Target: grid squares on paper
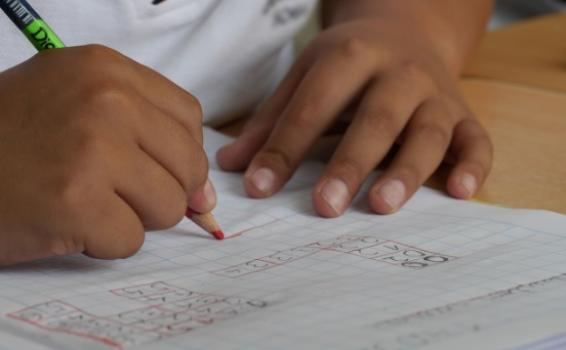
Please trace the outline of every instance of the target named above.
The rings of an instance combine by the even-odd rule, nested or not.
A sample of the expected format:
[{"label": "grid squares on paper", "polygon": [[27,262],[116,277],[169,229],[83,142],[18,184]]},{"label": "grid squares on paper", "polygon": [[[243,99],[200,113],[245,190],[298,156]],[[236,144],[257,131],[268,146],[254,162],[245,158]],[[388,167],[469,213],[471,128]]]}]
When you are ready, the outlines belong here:
[{"label": "grid squares on paper", "polygon": [[49,330],[86,338],[97,341],[115,348],[124,348],[186,333],[198,328],[208,326],[216,322],[235,317],[242,313],[267,306],[264,301],[234,297],[228,297],[195,292],[160,282],[154,282],[148,284],[117,289],[110,291],[114,296],[133,300],[145,306],[102,317],[91,314],[64,302],[54,301],[39,304],[8,314],[9,317]]},{"label": "grid squares on paper", "polygon": [[[432,212],[405,209],[398,216],[382,217],[352,213],[343,218],[326,222],[303,210],[308,191],[297,191],[291,196],[259,203],[251,201],[241,204],[239,179],[230,176],[221,188],[220,196],[233,205],[216,213],[221,223],[243,235],[219,243],[183,232],[198,232],[192,223],[184,222],[176,230],[149,234],[146,246],[132,259],[114,262],[85,261],[83,257],[67,257],[30,264],[26,269],[0,275],[0,306],[8,305],[11,314],[26,318],[15,310],[24,310],[31,305],[44,305],[57,300],[74,309],[74,318],[54,318],[54,324],[96,333],[125,347],[143,344],[156,339],[169,348],[250,348],[256,343],[267,349],[282,349],[301,340],[305,348],[339,345],[346,334],[371,334],[375,330],[363,328],[381,319],[388,319],[537,280],[565,272],[566,254],[566,239],[562,236],[483,218],[444,215]],[[180,315],[172,320],[168,301],[147,304],[108,291],[155,283],[160,280],[173,288],[179,299],[170,303],[182,302],[185,291],[198,291],[203,295],[250,301],[260,300],[266,303],[264,307],[252,307],[227,318],[220,317],[222,323],[206,323],[218,313]],[[397,245],[402,252],[434,254],[448,260],[421,269],[407,268],[380,260],[393,255],[379,254],[379,244]],[[118,315],[138,320],[150,317],[146,323],[127,322],[125,328],[131,335],[120,335],[107,327],[120,319]],[[220,272],[250,262],[255,271],[234,277]],[[139,330],[134,325],[159,337],[127,340]],[[185,327],[172,331],[165,337],[158,330],[184,322]],[[213,329],[221,329],[223,335],[233,335],[232,341],[213,336]],[[364,337],[360,337],[350,348],[362,347]],[[92,330],[93,318],[105,320]],[[365,240],[375,244],[361,247],[354,245]],[[349,237],[353,246],[342,245],[344,237]],[[272,326],[276,323],[286,328],[282,330]]]}]

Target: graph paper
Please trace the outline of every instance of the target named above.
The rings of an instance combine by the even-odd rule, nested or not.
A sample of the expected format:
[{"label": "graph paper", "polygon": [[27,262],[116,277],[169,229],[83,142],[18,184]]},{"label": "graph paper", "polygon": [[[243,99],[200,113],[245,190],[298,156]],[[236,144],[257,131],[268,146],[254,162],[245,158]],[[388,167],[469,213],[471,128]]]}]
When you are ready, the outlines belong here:
[{"label": "graph paper", "polygon": [[[312,210],[309,193],[323,165],[313,162],[304,165],[283,192],[267,200],[248,199],[243,192],[241,174],[222,173],[212,161],[210,176],[216,187],[220,202],[214,214],[230,237],[222,242],[215,241],[187,220],[167,231],[148,233],[142,250],[131,258],[114,261],[95,260],[79,255],[47,259],[0,270],[0,349],[224,349],[354,349],[365,350],[434,349],[510,349],[566,332],[566,217],[548,212],[507,209],[451,199],[430,189],[422,189],[399,213],[388,216],[373,215],[359,198],[345,216],[335,219],[319,219]],[[228,139],[207,129],[207,151],[211,156]]]}]

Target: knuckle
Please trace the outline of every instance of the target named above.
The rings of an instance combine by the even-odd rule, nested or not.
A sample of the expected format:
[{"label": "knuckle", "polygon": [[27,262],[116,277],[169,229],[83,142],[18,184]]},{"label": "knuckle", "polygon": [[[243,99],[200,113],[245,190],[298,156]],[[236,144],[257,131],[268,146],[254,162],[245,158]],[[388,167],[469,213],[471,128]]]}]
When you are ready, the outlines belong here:
[{"label": "knuckle", "polygon": [[90,44],[81,47],[78,49],[83,63],[88,64],[92,64],[101,65],[101,63],[116,62],[124,59],[124,56],[115,50],[103,45],[97,44]]},{"label": "knuckle", "polygon": [[375,135],[380,137],[384,137],[388,139],[396,139],[400,132],[400,127],[398,126],[397,113],[393,109],[385,107],[377,108],[371,111],[361,111],[358,117],[362,120],[363,125]]},{"label": "knuckle", "polygon": [[204,113],[202,105],[198,98],[191,94],[187,93],[187,103],[189,104],[194,115],[199,118],[202,118]]},{"label": "knuckle", "polygon": [[191,113],[185,113],[184,116],[189,124],[190,125],[195,125],[195,124],[199,126],[203,124],[204,120],[204,113],[203,108],[200,101],[194,96],[186,92],[186,109]]},{"label": "knuckle", "polygon": [[177,121],[181,124],[182,127],[188,131],[192,131],[201,128],[204,122],[204,115],[203,108],[200,102],[197,98],[190,94],[186,92],[186,96],[176,100],[181,107],[188,112],[184,113],[176,114]]},{"label": "knuckle", "polygon": [[398,83],[408,87],[417,85],[421,88],[425,87],[428,89],[435,90],[436,85],[425,71],[420,63],[414,60],[409,60],[401,63],[399,67],[395,70],[395,78],[398,82]]},{"label": "knuckle", "polygon": [[90,169],[89,164],[94,164],[102,154],[111,154],[111,148],[102,130],[93,123],[89,121],[78,122],[78,124],[75,139],[69,163],[68,175],[73,178],[82,176],[84,171],[83,169]]},{"label": "knuckle", "polygon": [[[80,92],[80,97],[83,105],[95,111],[106,110],[119,106],[131,108],[132,104],[131,98],[127,90],[115,81],[111,79],[93,79],[89,81],[86,81]],[[99,115],[105,115],[108,113],[99,113]]]},{"label": "knuckle", "polygon": [[414,126],[413,132],[420,136],[424,136],[431,142],[436,144],[447,145],[451,140],[452,135],[449,129],[440,125],[436,123],[419,123]]},{"label": "knuckle", "polygon": [[471,117],[471,112],[467,110],[465,106],[465,102],[458,98],[453,95],[448,94],[444,93],[436,98],[436,104],[447,114],[451,114],[469,117]]},{"label": "knuckle", "polygon": [[73,66],[74,74],[81,77],[75,84],[75,97],[85,104],[90,105],[94,104],[98,105],[104,102],[114,102],[123,101],[127,95],[127,91],[130,91],[126,87],[123,71],[123,63],[126,59],[119,53],[109,48],[99,45],[89,45],[77,49],[79,54],[74,59],[80,63]]},{"label": "knuckle", "polygon": [[422,75],[422,71],[420,65],[417,61],[413,60],[406,60],[401,63],[399,70],[400,74],[410,78],[419,77]]},{"label": "knuckle", "polygon": [[74,253],[82,252],[83,248],[76,240],[71,237],[63,237],[59,235],[51,239],[48,244],[48,251],[51,256],[62,256]]},{"label": "knuckle", "polygon": [[441,93],[440,95],[430,100],[429,104],[430,102],[438,111],[438,113],[449,118],[454,124],[464,119],[472,120],[474,119],[472,114],[467,108],[464,101],[462,101],[459,97],[444,93]]},{"label": "knuckle", "polygon": [[357,37],[351,37],[346,39],[342,45],[342,49],[343,55],[347,58],[353,58],[367,55],[371,49],[371,45],[364,39]]},{"label": "knuckle", "polygon": [[488,150],[490,154],[493,153],[493,149],[494,147],[491,138],[489,134],[485,129],[475,118],[471,117],[463,121],[461,127],[466,127],[472,130],[470,137],[472,138],[471,143],[475,145],[484,147]]},{"label": "knuckle", "polygon": [[120,67],[126,62],[126,58],[115,50],[99,44],[92,44],[72,49],[74,53],[74,63],[70,68],[76,74],[80,76],[82,81],[87,81],[94,78],[109,77],[116,74],[112,72],[115,68]]},{"label": "knuckle", "polygon": [[87,190],[87,186],[81,175],[78,171],[70,171],[70,173],[63,177],[54,188],[55,193],[54,197],[55,207],[65,215],[63,216],[76,217],[82,217],[81,213],[84,209],[84,204],[89,201],[89,195]]},{"label": "knuckle", "polygon": [[257,158],[258,163],[262,164],[266,164],[276,169],[282,170],[287,172],[294,168],[295,164],[293,157],[282,149],[271,147],[265,149],[259,154]]},{"label": "knuckle", "polygon": [[367,172],[363,170],[367,167],[365,167],[357,160],[353,158],[350,157],[337,160],[334,167],[341,175],[341,177],[347,178],[348,182],[352,184],[360,184],[363,180],[363,176]]},{"label": "knuckle", "polygon": [[[320,108],[312,102],[308,102],[302,106],[294,113],[289,116],[288,121],[293,128],[300,130],[307,130],[313,128],[316,124],[316,117],[320,112]],[[313,100],[319,100],[314,98]]]}]

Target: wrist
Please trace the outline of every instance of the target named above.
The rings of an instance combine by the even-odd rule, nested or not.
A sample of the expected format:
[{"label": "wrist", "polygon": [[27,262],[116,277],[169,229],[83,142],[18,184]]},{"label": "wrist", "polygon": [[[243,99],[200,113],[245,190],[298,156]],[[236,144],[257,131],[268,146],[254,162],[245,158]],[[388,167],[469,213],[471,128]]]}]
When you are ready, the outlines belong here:
[{"label": "wrist", "polygon": [[[353,0],[348,2],[339,0],[323,0],[322,19],[324,28],[336,26],[347,22],[363,20],[384,24],[379,26],[388,30],[387,34],[397,35],[402,40],[410,40],[427,50],[431,50],[454,75],[458,75],[462,69],[475,46],[483,30],[488,11],[484,9],[490,0],[478,0],[478,8],[469,5],[455,13],[455,8],[446,6],[447,2],[441,0],[426,2],[419,1],[377,0]],[[467,20],[460,20],[461,12],[466,12]]]}]

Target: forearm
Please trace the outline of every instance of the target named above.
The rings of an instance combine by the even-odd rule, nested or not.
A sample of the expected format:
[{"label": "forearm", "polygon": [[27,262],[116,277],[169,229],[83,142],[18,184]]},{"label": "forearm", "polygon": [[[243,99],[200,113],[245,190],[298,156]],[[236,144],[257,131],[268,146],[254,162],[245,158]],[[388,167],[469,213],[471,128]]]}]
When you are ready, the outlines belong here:
[{"label": "forearm", "polygon": [[493,4],[493,0],[379,0],[322,0],[323,26],[328,27],[348,21],[359,19],[374,19],[384,21],[396,21],[401,29],[408,35],[417,35],[422,37],[424,41],[434,46],[443,60],[448,64],[452,71],[459,72],[475,47],[485,28]]}]

